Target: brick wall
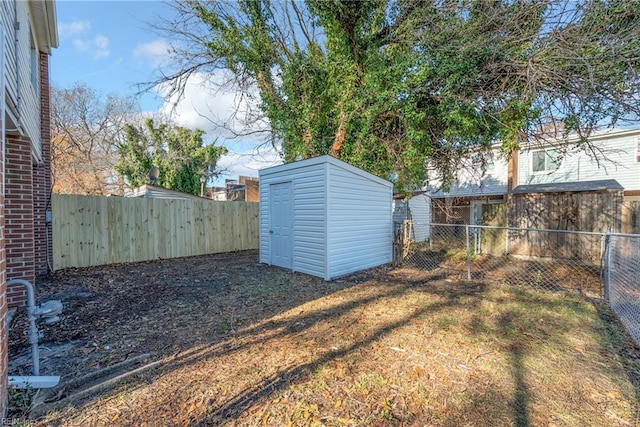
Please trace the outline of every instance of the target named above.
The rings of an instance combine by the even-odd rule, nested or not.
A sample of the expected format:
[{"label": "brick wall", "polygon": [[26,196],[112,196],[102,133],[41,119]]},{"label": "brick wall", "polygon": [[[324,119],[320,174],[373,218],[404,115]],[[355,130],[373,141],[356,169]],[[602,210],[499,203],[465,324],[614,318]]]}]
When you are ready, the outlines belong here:
[{"label": "brick wall", "polygon": [[[0,167],[0,402],[1,416],[5,418],[7,407],[7,387],[8,365],[8,346],[6,324],[7,305],[6,286],[6,265],[5,242],[5,203],[2,190],[4,183],[3,169]],[[2,150],[0,150],[0,165],[2,164]]]},{"label": "brick wall", "polygon": [[[8,136],[6,140],[6,151],[5,180],[6,184],[5,199],[5,226],[6,274],[8,279],[23,279],[33,283],[35,279],[34,260],[33,175],[33,168],[30,139],[24,137]],[[7,289],[7,302],[9,307],[18,306],[24,306],[26,302],[26,292],[23,287],[15,286]]]},{"label": "brick wall", "polygon": [[40,88],[41,100],[41,120],[42,164],[34,165],[33,172],[33,196],[34,230],[35,275],[39,276],[48,273],[47,254],[51,255],[51,247],[52,243],[51,228],[45,222],[46,211],[51,209],[50,202],[50,195],[52,182],[51,171],[51,145],[50,112],[49,59],[48,54],[40,53],[40,68],[41,84]]}]

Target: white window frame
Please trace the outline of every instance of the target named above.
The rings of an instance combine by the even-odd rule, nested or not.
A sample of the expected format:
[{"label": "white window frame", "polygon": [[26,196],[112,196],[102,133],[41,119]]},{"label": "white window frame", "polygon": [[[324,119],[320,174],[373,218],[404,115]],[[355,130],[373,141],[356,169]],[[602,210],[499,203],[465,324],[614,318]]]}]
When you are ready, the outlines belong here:
[{"label": "white window frame", "polygon": [[635,142],[635,151],[634,155],[635,163],[640,163],[640,137],[637,137]]},{"label": "white window frame", "polygon": [[[541,149],[531,150],[529,154],[529,167],[531,175],[546,175],[562,170],[564,163],[564,156],[558,149],[552,148],[547,149]],[[533,165],[534,159],[534,153],[538,152],[545,152],[545,169],[540,171],[534,171]],[[549,169],[547,163],[551,156],[546,153],[551,151],[556,151],[559,155],[559,163],[557,168],[553,169]]]}]

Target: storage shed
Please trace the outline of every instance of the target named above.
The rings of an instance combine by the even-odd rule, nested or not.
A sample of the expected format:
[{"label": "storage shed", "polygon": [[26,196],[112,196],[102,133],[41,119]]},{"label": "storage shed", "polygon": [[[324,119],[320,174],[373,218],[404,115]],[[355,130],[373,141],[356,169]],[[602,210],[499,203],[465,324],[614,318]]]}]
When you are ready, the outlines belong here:
[{"label": "storage shed", "polygon": [[260,262],[281,267],[331,280],[336,277],[384,264],[392,261],[392,183],[330,156],[322,156],[260,170]]}]

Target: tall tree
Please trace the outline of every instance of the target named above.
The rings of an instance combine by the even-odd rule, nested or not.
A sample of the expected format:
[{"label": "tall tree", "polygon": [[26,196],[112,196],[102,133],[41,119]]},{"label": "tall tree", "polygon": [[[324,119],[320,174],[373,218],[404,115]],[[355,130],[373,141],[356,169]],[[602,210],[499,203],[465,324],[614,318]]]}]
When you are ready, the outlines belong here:
[{"label": "tall tree", "polygon": [[77,84],[70,88],[64,89],[51,87],[52,148],[52,160],[53,190],[59,193],[92,195],[123,194],[124,184],[115,171],[115,165],[118,159],[117,146],[123,135],[124,126],[134,113],[133,103],[125,99],[111,95],[104,97],[85,85]]},{"label": "tall tree", "polygon": [[164,123],[156,126],[153,119],[147,119],[142,127],[129,124],[125,126],[125,140],[119,147],[120,160],[116,166],[116,170],[125,178],[128,184],[134,187],[149,183],[149,172],[153,166],[159,169],[158,184],[166,188],[191,194],[200,195],[203,184],[220,173],[216,168],[218,159],[228,151],[225,147],[215,145],[215,141],[209,144],[204,144],[203,137],[205,133],[201,130],[193,130]]},{"label": "tall tree", "polygon": [[177,3],[178,18],[163,27],[175,40],[173,69],[165,69],[160,80],[179,93],[188,77],[195,73],[212,74],[224,70],[228,79],[221,84],[231,84],[241,91],[256,86],[260,95],[259,108],[269,120],[273,139],[282,143],[284,161],[329,153],[386,178],[393,177],[400,188],[422,185],[427,173],[450,182],[466,153],[501,141],[505,155],[523,141],[548,137],[578,132],[583,137],[578,145],[590,151],[587,137],[592,130],[640,119],[640,11],[633,3],[621,0],[465,1],[383,0],[307,0],[304,4],[295,1],[243,0],[236,2],[188,0]]}]

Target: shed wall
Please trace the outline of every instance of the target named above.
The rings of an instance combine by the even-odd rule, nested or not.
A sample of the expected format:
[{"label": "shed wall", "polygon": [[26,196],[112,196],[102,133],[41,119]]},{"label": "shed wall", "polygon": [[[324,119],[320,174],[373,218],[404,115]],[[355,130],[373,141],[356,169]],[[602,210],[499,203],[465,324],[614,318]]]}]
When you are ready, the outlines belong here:
[{"label": "shed wall", "polygon": [[301,167],[296,169],[287,169],[280,171],[265,171],[260,173],[260,262],[270,264],[270,237],[269,233],[270,221],[269,217],[270,201],[269,185],[278,183],[292,182],[293,202],[293,270],[317,276],[324,277],[326,261],[325,250],[325,181],[326,171],[325,164],[319,163]]},{"label": "shed wall", "polygon": [[414,239],[417,241],[427,241],[430,236],[430,223],[432,222],[431,213],[431,197],[427,194],[420,194],[413,197],[408,201],[413,221],[414,233]]},{"label": "shed wall", "polygon": [[392,258],[392,185],[368,178],[333,164],[328,164],[328,175],[327,214],[328,220],[327,241],[328,266],[325,279],[329,280],[336,277],[391,262]]}]

